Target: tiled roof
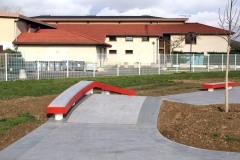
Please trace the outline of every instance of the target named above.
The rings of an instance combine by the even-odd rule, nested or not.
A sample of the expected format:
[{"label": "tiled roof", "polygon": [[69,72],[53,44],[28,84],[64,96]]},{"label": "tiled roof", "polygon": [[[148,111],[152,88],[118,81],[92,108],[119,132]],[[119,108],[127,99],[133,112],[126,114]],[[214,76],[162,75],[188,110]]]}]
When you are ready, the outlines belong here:
[{"label": "tiled roof", "polygon": [[193,32],[197,34],[206,35],[211,35],[224,34],[225,32],[224,30],[217,28],[197,23],[188,23],[184,24],[165,24],[155,25],[133,24],[129,24],[123,25],[115,24],[109,25],[111,24],[95,24],[97,25],[89,24],[91,25],[83,24],[59,24],[58,27],[63,29],[74,31],[74,32],[89,36],[89,37],[93,37],[99,40],[104,41],[106,36],[112,35],[121,36],[160,36],[164,34],[186,34],[189,32]]},{"label": "tiled roof", "polygon": [[158,24],[160,25],[154,24],[150,25],[140,24],[125,24],[127,25],[119,24],[59,24],[57,29],[42,29],[35,33],[22,33],[17,39],[17,41],[14,41],[14,44],[84,44],[105,45],[110,45],[105,43],[105,38],[112,35],[119,36],[154,36],[158,37],[164,34],[186,34],[189,32],[193,32],[197,34],[204,35],[222,35],[226,32],[221,29],[201,24],[197,23],[188,23],[184,24]]},{"label": "tiled roof", "polygon": [[64,29],[40,29],[38,32],[34,33],[21,33],[18,37],[13,43],[16,44],[67,44],[72,45],[76,44],[80,45],[103,45],[110,46],[110,45],[98,40],[76,33],[72,31],[68,31]]}]

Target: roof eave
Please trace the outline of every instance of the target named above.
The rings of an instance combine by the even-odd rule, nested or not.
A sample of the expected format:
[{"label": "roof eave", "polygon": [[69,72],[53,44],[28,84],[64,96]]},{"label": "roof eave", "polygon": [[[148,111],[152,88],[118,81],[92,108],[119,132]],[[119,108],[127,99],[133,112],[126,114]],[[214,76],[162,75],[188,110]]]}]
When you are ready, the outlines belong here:
[{"label": "roof eave", "polygon": [[111,45],[106,43],[84,43],[80,42],[82,43],[70,42],[18,42],[14,41],[13,44],[16,45],[91,45],[102,46],[111,47]]},{"label": "roof eave", "polygon": [[117,22],[121,21],[128,22],[144,22],[148,21],[155,22],[185,22],[189,20],[188,18],[114,18],[116,19],[112,18],[59,18],[53,17],[55,18],[35,18],[37,19],[46,22],[58,21],[59,22]]},{"label": "roof eave", "polygon": [[31,22],[42,25],[43,26],[50,27],[48,28],[56,29],[56,26],[51,25],[49,24],[35,19],[24,16],[20,14],[12,13],[0,13],[0,17],[10,18],[23,19],[23,20]]}]

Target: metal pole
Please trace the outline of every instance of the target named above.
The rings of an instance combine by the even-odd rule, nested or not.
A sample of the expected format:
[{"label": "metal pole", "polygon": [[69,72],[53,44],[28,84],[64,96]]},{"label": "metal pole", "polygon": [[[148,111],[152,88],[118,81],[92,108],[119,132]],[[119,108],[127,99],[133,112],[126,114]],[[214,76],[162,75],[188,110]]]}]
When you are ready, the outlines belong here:
[{"label": "metal pole", "polygon": [[177,52],[176,63],[177,66],[176,67],[176,72],[178,72],[179,66],[178,60],[179,61],[178,57],[178,53]]},{"label": "metal pole", "polygon": [[93,77],[97,76],[96,75],[95,73],[96,69],[96,63],[93,63]]},{"label": "metal pole", "polygon": [[139,75],[141,75],[141,66],[139,61],[138,63],[139,71]]},{"label": "metal pole", "polygon": [[194,71],[194,62],[195,64],[194,59],[194,53],[193,56],[193,73]]},{"label": "metal pole", "polygon": [[155,63],[155,42],[152,42],[153,48],[153,63]]},{"label": "metal pole", "polygon": [[222,53],[222,72],[223,70],[223,62],[224,56],[223,58],[224,55]]},{"label": "metal pole", "polygon": [[209,62],[210,64],[210,54],[208,54],[208,65],[207,63],[208,68],[208,72],[210,71],[210,67],[209,69],[210,65]]},{"label": "metal pole", "polygon": [[189,32],[188,35],[189,37],[190,35],[190,72],[192,72],[192,49],[193,35],[194,33],[193,32]]},{"label": "metal pole", "polygon": [[69,77],[69,61],[67,57],[67,65],[66,63],[67,67],[67,77]]},{"label": "metal pole", "polygon": [[39,75],[39,71],[40,65],[38,60],[37,62],[37,77],[38,81],[40,77]]},{"label": "metal pole", "polygon": [[117,58],[118,56],[117,61],[117,76],[119,76],[119,53],[117,53]]},{"label": "metal pole", "polygon": [[235,72],[237,69],[237,54],[235,54]]},{"label": "metal pole", "polygon": [[190,72],[192,72],[192,43],[191,41],[190,48]]},{"label": "metal pole", "polygon": [[119,60],[117,63],[117,76],[119,76]]},{"label": "metal pole", "polygon": [[7,53],[5,53],[5,80],[8,81],[7,67],[8,63],[7,62]]},{"label": "metal pole", "polygon": [[158,74],[162,74],[161,73],[160,66],[161,68],[160,58],[161,54],[159,52],[158,54],[158,59],[159,65],[158,70]]}]

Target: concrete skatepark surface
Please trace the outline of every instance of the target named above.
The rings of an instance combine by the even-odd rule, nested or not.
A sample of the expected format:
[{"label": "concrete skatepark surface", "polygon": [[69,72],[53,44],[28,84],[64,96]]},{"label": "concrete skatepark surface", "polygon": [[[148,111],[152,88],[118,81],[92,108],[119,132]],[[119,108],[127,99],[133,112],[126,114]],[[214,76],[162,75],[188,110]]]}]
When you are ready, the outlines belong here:
[{"label": "concrete skatepark surface", "polygon": [[[167,99],[172,101],[199,105],[204,104],[219,104],[224,102],[224,90],[216,90],[212,92],[203,91],[162,97],[146,97],[115,95],[91,95],[82,99],[68,115],[63,121],[58,122],[51,119],[46,123],[21,139],[0,152],[0,160],[90,160],[117,160],[121,159],[128,160],[136,159],[145,160],[217,160],[240,160],[240,153],[215,151],[200,149],[187,146],[173,142],[163,137],[157,130],[157,118],[162,100]],[[240,87],[234,87],[230,92],[229,98],[231,103],[240,103]]]}]

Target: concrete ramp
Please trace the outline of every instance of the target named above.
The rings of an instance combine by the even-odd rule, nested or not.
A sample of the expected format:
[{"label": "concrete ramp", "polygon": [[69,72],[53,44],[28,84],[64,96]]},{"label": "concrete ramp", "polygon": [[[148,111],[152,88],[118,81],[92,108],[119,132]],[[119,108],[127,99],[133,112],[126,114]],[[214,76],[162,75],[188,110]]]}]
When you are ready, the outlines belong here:
[{"label": "concrete ramp", "polygon": [[87,123],[108,124],[137,124],[138,117],[139,113],[144,101],[145,101],[146,97],[118,95],[114,95],[94,94],[85,99],[82,103],[80,103],[72,113],[67,121],[67,122],[82,123]]}]

